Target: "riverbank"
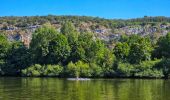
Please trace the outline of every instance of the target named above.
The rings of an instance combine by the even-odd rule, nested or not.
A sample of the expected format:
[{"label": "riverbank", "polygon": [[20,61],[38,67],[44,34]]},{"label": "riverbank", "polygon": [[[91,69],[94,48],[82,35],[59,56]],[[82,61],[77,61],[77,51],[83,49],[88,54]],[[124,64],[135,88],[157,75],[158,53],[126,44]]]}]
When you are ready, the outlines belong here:
[{"label": "riverbank", "polygon": [[0,51],[0,75],[18,75],[28,77],[87,77],[91,78],[102,77],[110,78],[115,77],[123,77],[132,78],[130,77],[139,78],[168,78],[170,75],[170,55],[167,47],[170,47],[170,33],[154,42],[159,42],[154,44],[149,37],[142,37],[137,35],[125,36],[121,36],[119,41],[115,42],[114,47],[110,48],[106,43],[99,39],[94,38],[93,34],[87,32],[79,33],[71,22],[65,22],[59,32],[49,23],[45,24],[34,32],[29,48],[25,47],[23,43],[18,41],[12,42],[8,41],[7,37],[2,34],[0,34]]}]

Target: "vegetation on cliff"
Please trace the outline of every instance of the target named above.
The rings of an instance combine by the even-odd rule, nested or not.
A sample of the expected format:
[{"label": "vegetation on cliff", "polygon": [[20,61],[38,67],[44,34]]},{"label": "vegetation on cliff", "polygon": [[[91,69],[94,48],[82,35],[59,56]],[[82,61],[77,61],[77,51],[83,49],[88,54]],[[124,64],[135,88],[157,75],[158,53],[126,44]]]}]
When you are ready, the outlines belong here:
[{"label": "vegetation on cliff", "polygon": [[31,42],[29,48],[25,47],[24,42],[16,41],[8,41],[6,36],[0,33],[0,75],[9,75],[32,76],[40,76],[73,77],[137,77],[156,78],[169,77],[170,71],[169,61],[170,55],[169,49],[170,47],[170,32],[165,36],[159,38],[157,42],[153,43],[149,36],[142,37],[138,35],[121,36],[117,43],[115,41],[115,47],[111,48],[103,41],[99,39],[94,37],[94,34],[87,32],[81,32],[77,31],[74,25],[70,21],[66,21],[61,28],[61,31],[59,32],[50,24],[48,23],[39,28],[33,33]]}]

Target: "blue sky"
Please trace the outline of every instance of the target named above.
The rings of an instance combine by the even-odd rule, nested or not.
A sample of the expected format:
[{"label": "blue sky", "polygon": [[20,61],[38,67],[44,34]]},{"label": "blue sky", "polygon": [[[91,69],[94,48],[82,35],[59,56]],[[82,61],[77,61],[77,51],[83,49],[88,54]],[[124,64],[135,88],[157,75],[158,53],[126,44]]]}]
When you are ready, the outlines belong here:
[{"label": "blue sky", "polygon": [[45,15],[51,14],[54,15],[76,15],[83,16],[81,15],[89,16],[93,16],[105,18],[122,18],[124,19],[142,17],[146,15],[147,16],[165,16],[170,17],[170,9],[169,4],[170,6],[170,0],[0,0],[1,1],[0,6],[0,16],[26,16]]}]

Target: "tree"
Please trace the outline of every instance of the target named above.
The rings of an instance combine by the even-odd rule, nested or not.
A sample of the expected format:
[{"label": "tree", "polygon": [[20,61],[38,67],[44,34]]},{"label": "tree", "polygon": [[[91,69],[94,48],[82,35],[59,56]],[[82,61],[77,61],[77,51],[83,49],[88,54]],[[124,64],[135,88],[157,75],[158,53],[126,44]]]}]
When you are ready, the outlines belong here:
[{"label": "tree", "polygon": [[6,67],[3,68],[3,72],[4,71],[6,75],[19,75],[22,69],[23,69],[31,65],[31,61],[29,52],[27,48],[26,48],[22,42],[16,42],[18,41],[14,42],[13,42],[11,47],[7,55],[7,62]]},{"label": "tree", "polygon": [[5,67],[7,56],[10,46],[10,43],[8,41],[6,36],[2,34],[0,34],[0,74],[4,74],[3,69],[2,71],[3,67]]},{"label": "tree", "polygon": [[82,47],[78,41],[79,33],[71,22],[67,21],[62,25],[61,29],[61,33],[65,35],[68,41],[69,45],[71,49],[71,52],[67,62],[74,61],[72,62],[76,62],[81,59],[85,57],[82,56],[84,55],[84,51]]},{"label": "tree", "polygon": [[71,49],[70,56],[69,55],[68,62],[72,61],[74,63],[78,61],[79,60],[84,60],[85,58],[85,51],[83,47],[79,41],[77,41],[77,43],[76,41],[74,45]]},{"label": "tree", "polygon": [[149,60],[151,59],[151,53],[153,49],[151,41],[148,37],[141,37],[137,35],[133,35],[128,38],[127,37],[124,39],[120,39],[124,42],[121,42],[117,43],[114,49],[114,53],[119,61],[123,61],[127,62],[127,61],[131,63],[132,64],[138,64],[142,61]]},{"label": "tree", "polygon": [[165,57],[166,58],[170,58],[170,34],[169,32],[166,36],[159,38],[158,43],[157,41],[157,46],[154,52],[154,56],[157,58]]},{"label": "tree", "polygon": [[118,40],[121,42],[127,42],[129,39],[130,38],[126,35],[121,35],[120,39]]},{"label": "tree", "polygon": [[91,33],[83,33],[79,36],[79,40],[78,41],[81,46],[84,50],[85,54],[84,53],[85,57],[83,60],[84,61],[90,63],[90,62],[94,62],[98,59],[99,59],[103,56],[104,48],[105,48],[104,44],[101,40],[95,39],[93,38],[93,34]]},{"label": "tree", "polygon": [[49,60],[48,63],[52,64],[56,64],[60,62],[62,63],[66,61],[70,54],[70,47],[68,43],[67,39],[64,35],[60,34],[59,34],[55,37],[57,38],[55,38],[49,42],[48,50],[49,52],[47,56],[47,60]]},{"label": "tree", "polygon": [[151,43],[151,41],[147,38],[141,37],[136,40],[137,41],[131,40],[130,45],[130,49],[128,58],[130,63],[134,64],[136,63],[140,63],[141,61],[150,60],[151,58],[151,53],[153,49]]},{"label": "tree", "polygon": [[39,28],[33,33],[32,40],[30,44],[30,49],[32,54],[32,58],[34,63],[47,64],[46,60],[47,62],[47,59],[46,58],[49,53],[49,49],[48,49],[50,41],[52,41],[55,37],[56,39],[57,34],[59,34],[54,27],[53,28],[50,24],[46,24],[44,25],[40,28]]},{"label": "tree", "polygon": [[93,40],[91,45],[89,49],[90,52],[87,51],[87,56],[89,60],[89,62],[97,63],[98,64],[102,66],[104,64],[101,64],[103,59],[105,55],[105,48],[106,48],[104,43],[100,40],[96,39],[97,40]]},{"label": "tree", "polygon": [[118,60],[127,61],[127,58],[129,54],[130,48],[128,44],[126,42],[124,43],[118,42],[120,43],[117,43],[114,49],[114,53],[116,57]]},{"label": "tree", "polygon": [[132,34],[134,35],[129,36],[128,40],[126,37],[126,39],[123,39],[128,41],[126,41],[130,47],[131,45],[132,44],[137,43],[143,38],[145,38],[138,35]]},{"label": "tree", "polygon": [[[78,39],[79,32],[78,34],[78,32],[72,23],[68,21],[67,21],[62,25],[61,30],[60,32],[66,36],[70,45],[73,45],[74,45],[74,44]],[[71,46],[71,47],[72,47],[73,46]]]},{"label": "tree", "polygon": [[101,60],[100,66],[101,66],[103,70],[104,76],[111,77],[112,77],[114,73],[114,70],[113,66],[115,61],[115,56],[112,51],[107,48],[105,48],[104,51],[103,56]]}]

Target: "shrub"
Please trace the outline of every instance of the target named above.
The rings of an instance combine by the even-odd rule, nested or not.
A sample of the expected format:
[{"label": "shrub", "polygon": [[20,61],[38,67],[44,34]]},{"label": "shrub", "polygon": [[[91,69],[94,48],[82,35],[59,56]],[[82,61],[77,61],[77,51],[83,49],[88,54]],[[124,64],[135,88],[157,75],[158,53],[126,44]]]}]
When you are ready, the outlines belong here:
[{"label": "shrub", "polygon": [[26,69],[22,70],[22,76],[59,76],[63,71],[63,67],[59,65],[46,65],[42,66],[38,64],[34,64],[36,65],[31,66]]},{"label": "shrub", "polygon": [[79,68],[72,62],[70,62],[67,66],[67,71],[69,75],[69,76],[74,77],[79,77],[80,75],[80,68]]},{"label": "shrub", "polygon": [[163,72],[162,70],[152,69],[148,69],[141,71],[137,73],[135,73],[135,77],[141,77],[154,78],[160,78],[164,77]]},{"label": "shrub", "polygon": [[140,63],[137,67],[138,70],[144,70],[153,68],[162,60],[156,59],[158,60],[148,61],[144,61]]},{"label": "shrub", "polygon": [[91,75],[91,70],[89,66],[90,65],[81,61],[76,62],[75,64],[72,62],[70,62],[67,66],[67,71],[69,75],[69,76],[74,77],[78,77],[76,78],[81,77],[90,77]]},{"label": "shrub", "polygon": [[90,65],[81,61],[79,61],[75,63],[76,67],[80,68],[80,76],[83,77],[90,77],[91,75],[91,70],[89,66]]},{"label": "shrub", "polygon": [[43,71],[43,76],[59,76],[63,71],[63,67],[59,65],[47,65],[45,68],[44,73]]},{"label": "shrub", "polygon": [[22,70],[22,75],[25,76],[41,76],[41,72],[42,66],[38,64],[34,64],[36,65],[31,66],[26,69]]},{"label": "shrub", "polygon": [[157,64],[159,64],[161,60],[157,59],[159,60],[149,61],[145,61],[141,62],[138,66],[137,64],[135,75],[133,76],[137,77],[141,77],[154,78],[160,78],[164,76],[163,74],[163,70],[159,69],[156,68]]},{"label": "shrub", "polygon": [[170,77],[170,59],[163,59],[157,64],[156,68],[161,69],[159,70],[163,70],[164,77],[166,78]]},{"label": "shrub", "polygon": [[132,65],[128,63],[119,63],[117,69],[117,76],[128,77],[132,76],[134,73],[135,69],[135,65]]},{"label": "shrub", "polygon": [[38,70],[34,70],[30,73],[33,75],[30,76],[41,76],[41,74]]},{"label": "shrub", "polygon": [[94,77],[103,77],[104,76],[102,68],[98,66],[98,65],[94,63],[90,63],[89,65],[91,69],[91,76]]}]

